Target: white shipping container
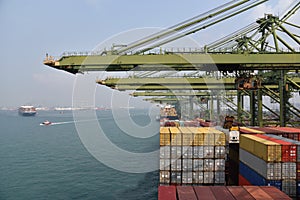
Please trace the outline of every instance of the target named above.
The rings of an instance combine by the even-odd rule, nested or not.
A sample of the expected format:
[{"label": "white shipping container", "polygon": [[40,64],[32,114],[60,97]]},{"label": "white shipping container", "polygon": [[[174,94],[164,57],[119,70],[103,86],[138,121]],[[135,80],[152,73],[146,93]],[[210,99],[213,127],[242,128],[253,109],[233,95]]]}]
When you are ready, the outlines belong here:
[{"label": "white shipping container", "polygon": [[182,170],[181,159],[171,159],[171,171],[181,171]]},{"label": "white shipping container", "polygon": [[214,158],[214,146],[204,146],[203,150],[204,152],[204,158]]},{"label": "white shipping container", "polygon": [[160,170],[170,170],[170,159],[160,159]]},{"label": "white shipping container", "polygon": [[182,149],[182,157],[185,158],[193,158],[193,150],[192,146],[183,146]]},{"label": "white shipping container", "polygon": [[214,159],[204,159],[204,171],[214,171]]},{"label": "white shipping container", "polygon": [[203,172],[193,172],[193,183],[195,183],[202,184],[204,180],[204,176]]},{"label": "white shipping container", "polygon": [[181,158],[182,152],[182,147],[180,146],[171,146],[171,158],[173,159],[177,159]]},{"label": "white shipping container", "polygon": [[285,162],[283,163],[282,164],[282,179],[296,179],[296,174],[297,172],[296,167],[296,163],[290,162]]},{"label": "white shipping container", "polygon": [[215,171],[214,178],[214,183],[219,184],[225,184],[225,172],[223,171],[217,171],[216,173]]},{"label": "white shipping container", "polygon": [[261,175],[266,179],[271,180],[281,180],[281,163],[279,162],[267,162],[241,148],[240,149],[240,160],[255,171]]},{"label": "white shipping container", "polygon": [[282,183],[282,191],[291,197],[296,197],[297,186],[296,185],[296,180],[283,180]]},{"label": "white shipping container", "polygon": [[204,152],[203,148],[205,147],[201,146],[194,146],[193,149],[193,158],[204,158]]},{"label": "white shipping container", "polygon": [[182,170],[184,171],[188,171],[192,172],[193,168],[193,160],[191,159],[182,159]]},{"label": "white shipping container", "polygon": [[193,183],[193,172],[182,172],[182,183],[185,184]]},{"label": "white shipping container", "polygon": [[213,170],[218,171],[225,171],[225,159],[215,159],[215,168],[214,166],[215,169]]},{"label": "white shipping container", "polygon": [[203,171],[204,169],[203,163],[203,159],[193,159],[193,171]]},{"label": "white shipping container", "polygon": [[203,183],[206,184],[210,184],[214,183],[214,172],[204,172],[203,174],[204,178]]},{"label": "white shipping container", "polygon": [[225,158],[226,152],[225,146],[215,146],[215,156],[213,157],[218,158]]},{"label": "white shipping container", "polygon": [[160,149],[160,158],[165,159],[166,158],[170,158],[170,146],[161,146]]}]

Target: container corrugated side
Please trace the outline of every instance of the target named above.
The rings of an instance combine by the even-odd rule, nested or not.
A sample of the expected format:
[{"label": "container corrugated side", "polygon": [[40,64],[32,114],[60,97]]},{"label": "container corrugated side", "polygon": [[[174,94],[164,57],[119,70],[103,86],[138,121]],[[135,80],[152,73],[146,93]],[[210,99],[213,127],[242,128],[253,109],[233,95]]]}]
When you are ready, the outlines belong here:
[{"label": "container corrugated side", "polygon": [[286,162],[282,163],[282,179],[296,179],[297,170],[296,169],[296,163],[292,162]]},{"label": "container corrugated side", "polygon": [[274,199],[263,190],[260,187],[256,186],[244,186],[245,189],[256,199],[262,199],[267,200],[267,199],[271,200]]},{"label": "container corrugated side", "polygon": [[204,169],[204,164],[203,159],[193,159],[193,171],[203,171]]},{"label": "container corrugated side", "polygon": [[291,200],[291,198],[287,195],[284,193],[280,191],[276,188],[269,186],[260,186],[261,189],[264,190],[267,194],[271,196],[271,198],[281,200]]},{"label": "container corrugated side", "polygon": [[282,188],[282,181],[280,180],[268,180],[264,178],[264,177],[259,174],[242,162],[239,163],[240,174],[253,185],[262,186],[273,186],[281,190]]},{"label": "container corrugated side", "polygon": [[171,171],[170,173],[170,177],[171,181],[170,179],[171,184],[181,184],[182,182],[182,172],[180,171]]},{"label": "container corrugated side", "polygon": [[177,199],[176,194],[176,187],[174,186],[159,186],[158,191],[158,200],[175,200]]},{"label": "container corrugated side", "polygon": [[196,171],[198,172],[193,172],[193,183],[198,184],[203,184],[204,180],[204,176],[203,171]]},{"label": "container corrugated side", "polygon": [[226,138],[225,133],[224,133],[220,131],[219,132],[215,132],[214,135],[214,140],[215,138],[214,145],[217,146],[225,146],[226,142]]},{"label": "container corrugated side", "polygon": [[187,158],[193,158],[193,147],[191,146],[182,146],[182,158],[186,159]]},{"label": "container corrugated side", "polygon": [[168,127],[160,127],[160,146],[169,145],[170,145],[170,141],[171,141],[169,129]]},{"label": "container corrugated side", "polygon": [[266,179],[273,180],[280,180],[282,179],[281,172],[281,163],[279,162],[266,162],[265,160],[261,159],[254,155],[246,151],[247,150],[240,149],[240,160],[245,164],[262,176]]},{"label": "container corrugated side", "polygon": [[214,172],[212,171],[205,171],[204,173],[203,171],[203,176],[204,178],[203,183],[206,184],[213,184],[214,182]]},{"label": "container corrugated side", "polygon": [[160,159],[160,170],[165,170],[169,171],[170,169],[170,159]]},{"label": "container corrugated side", "polygon": [[232,187],[227,187],[228,189],[235,198],[235,199],[248,200],[255,200],[254,197],[249,194],[243,187],[235,186],[230,186]]},{"label": "container corrugated side", "polygon": [[296,180],[283,180],[282,183],[282,190],[283,192],[291,197],[296,197],[297,195],[297,189],[296,184],[297,186]]},{"label": "container corrugated side", "polygon": [[170,171],[160,171],[160,184],[162,184],[169,185],[170,183],[170,174],[171,176]]},{"label": "container corrugated side", "polygon": [[214,157],[217,158],[225,158],[226,156],[226,150],[225,146],[215,146],[215,153]]},{"label": "container corrugated side", "polygon": [[281,161],[284,162],[296,162],[297,158],[296,156],[297,150],[297,146],[294,144],[290,142],[288,142],[284,140],[280,139],[265,135],[255,135],[255,136],[272,141],[277,143],[281,145]]},{"label": "container corrugated side", "polygon": [[169,129],[171,133],[171,145],[174,146],[181,146],[182,144],[182,135],[180,131],[177,127],[169,127]]},{"label": "container corrugated side", "polygon": [[296,145],[297,150],[296,151],[296,158],[297,156],[296,162],[300,162],[300,142],[298,140],[294,140],[292,139],[279,136],[278,135],[266,134],[266,136],[272,137],[278,139],[286,141],[291,143],[295,145]]},{"label": "container corrugated side", "polygon": [[203,186],[194,186],[194,190],[198,198],[198,199],[205,200],[217,200],[210,188],[211,187]]},{"label": "container corrugated side", "polygon": [[216,198],[216,199],[229,200],[235,200],[234,196],[231,193],[226,187],[222,186],[211,186],[210,188]]},{"label": "container corrugated side", "polygon": [[266,161],[271,162],[280,162],[281,160],[281,145],[277,143],[263,139],[253,135],[243,134],[245,135],[241,135],[240,140],[240,147]]},{"label": "container corrugated side", "polygon": [[193,159],[182,159],[182,170],[185,171],[192,172],[193,170]]},{"label": "container corrugated side", "polygon": [[191,171],[183,171],[182,174],[182,184],[192,184],[193,182],[193,172]]},{"label": "container corrugated side", "polygon": [[182,200],[197,200],[197,199],[196,195],[192,186],[177,186],[177,194],[179,199]]},{"label": "container corrugated side", "polygon": [[164,159],[169,158],[170,158],[171,154],[171,151],[170,146],[161,146],[160,149],[160,158]]},{"label": "container corrugated side", "polygon": [[193,145],[194,135],[190,130],[189,128],[185,127],[179,127],[180,132],[181,130],[182,136],[182,145],[191,145],[189,146]]}]

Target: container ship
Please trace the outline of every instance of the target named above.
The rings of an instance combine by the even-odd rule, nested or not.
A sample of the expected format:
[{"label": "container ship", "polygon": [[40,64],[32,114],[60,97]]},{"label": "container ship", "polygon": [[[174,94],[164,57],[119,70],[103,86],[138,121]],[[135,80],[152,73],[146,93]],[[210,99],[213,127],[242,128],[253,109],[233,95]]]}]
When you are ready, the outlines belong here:
[{"label": "container ship", "polygon": [[168,105],[164,106],[166,107],[161,108],[160,113],[160,118],[163,119],[174,120],[178,120],[179,118],[179,117],[174,106]]},{"label": "container ship", "polygon": [[168,123],[161,124],[160,131],[160,158],[158,200],[172,199],[176,200],[187,199],[257,199],[261,199],[261,194],[267,199],[300,199],[300,128],[280,127],[267,128],[234,126],[232,117],[226,117],[223,128],[213,123],[200,123],[205,121],[197,119],[198,123],[192,123],[189,121],[180,121],[175,125]]},{"label": "container ship", "polygon": [[36,108],[33,106],[22,106],[20,107],[19,107],[18,111],[19,115],[24,116],[35,116],[36,114]]}]

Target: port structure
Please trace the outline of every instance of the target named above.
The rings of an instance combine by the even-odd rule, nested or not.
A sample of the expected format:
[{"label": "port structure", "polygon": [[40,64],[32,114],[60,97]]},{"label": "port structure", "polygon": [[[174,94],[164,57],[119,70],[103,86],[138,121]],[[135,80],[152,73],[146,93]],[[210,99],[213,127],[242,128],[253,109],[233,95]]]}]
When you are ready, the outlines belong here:
[{"label": "port structure", "polygon": [[[263,3],[268,0],[241,0],[239,1],[232,1],[188,20],[126,45],[113,45],[110,50],[104,50],[97,52],[78,52],[64,53],[58,60],[48,56],[44,61],[45,65],[75,74],[91,71],[105,71],[109,72],[122,71],[135,71],[143,74],[142,79],[144,84],[138,87],[130,85],[121,85],[109,86],[123,90],[144,90],[159,91],[164,90],[163,86],[151,85],[152,80],[147,77],[157,72],[166,71],[191,71],[196,73],[200,71],[211,73],[216,70],[223,73],[225,90],[236,90],[236,95],[231,95],[237,99],[237,103],[231,102],[231,96],[227,97],[226,104],[237,112],[237,118],[239,122],[243,122],[243,116],[247,115],[251,125],[264,126],[263,107],[279,118],[275,123],[280,126],[295,125],[290,119],[290,114],[294,115],[299,119],[299,110],[289,102],[292,92],[299,92],[300,85],[297,79],[300,66],[300,43],[298,33],[300,26],[289,22],[288,19],[300,9],[300,2],[295,2],[289,10],[281,17],[270,14],[266,14],[253,23],[200,49],[162,49],[161,46],[219,23]],[[254,89],[248,86],[240,88],[235,85],[237,80],[244,82],[251,80],[254,72],[256,77],[262,77],[263,80],[261,86]],[[195,78],[197,84],[188,85],[187,87],[178,80],[175,90],[187,90],[191,88],[196,92],[201,92],[209,87],[199,84],[202,78]],[[276,113],[262,102],[262,96],[267,96],[280,105],[280,113]],[[244,96],[248,96],[250,100],[250,112],[243,110]],[[210,88],[210,96],[217,94],[216,90],[219,86],[215,85],[215,88]],[[101,81],[97,83],[109,85],[109,80]],[[165,82],[170,82],[174,80],[163,76]],[[188,97],[191,104],[193,95],[183,95]],[[214,109],[212,101],[210,110]],[[130,80],[141,81],[136,79]]]}]

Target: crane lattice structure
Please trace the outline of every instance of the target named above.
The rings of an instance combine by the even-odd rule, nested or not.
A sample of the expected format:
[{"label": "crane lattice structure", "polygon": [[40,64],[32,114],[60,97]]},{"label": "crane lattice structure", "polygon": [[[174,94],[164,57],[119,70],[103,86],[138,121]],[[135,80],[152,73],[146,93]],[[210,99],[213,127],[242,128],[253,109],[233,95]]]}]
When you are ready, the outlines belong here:
[{"label": "crane lattice structure", "polygon": [[[81,52],[65,53],[59,58],[46,57],[44,64],[54,68],[72,73],[82,73],[90,71],[105,71],[109,72],[120,71],[135,71],[145,85],[139,86],[132,84],[124,85],[119,81],[113,86],[108,84],[110,80],[98,80],[98,83],[120,90],[151,90],[153,96],[156,96],[155,92],[165,90],[157,84],[153,84],[153,79],[149,77],[163,71],[171,71],[160,74],[161,78],[168,82],[175,80],[176,84],[169,87],[167,92],[171,93],[175,90],[189,90],[199,94],[206,90],[210,90],[209,94],[220,96],[217,85],[204,86],[200,84],[185,85],[180,79],[174,80],[165,77],[180,71],[189,71],[189,75],[198,75],[198,84],[202,80],[198,72],[203,71],[209,74],[213,71],[221,71],[224,78],[228,78],[228,74],[235,77],[227,83],[229,79],[225,79],[224,89],[234,92],[237,100],[236,104],[228,98],[222,102],[237,112],[238,121],[242,123],[245,115],[251,125],[263,126],[263,107],[280,119],[275,124],[283,126],[292,124],[289,115],[293,114],[299,119],[299,110],[288,101],[291,93],[300,89],[297,77],[292,77],[287,73],[296,72],[300,69],[300,48],[299,35],[289,30],[290,26],[298,31],[300,27],[287,21],[300,7],[300,2],[296,2],[290,10],[281,17],[268,14],[242,29],[201,48],[188,51],[178,51],[163,50],[161,46],[168,43],[209,27],[241,13],[263,3],[268,0],[235,0],[178,24],[126,45],[113,45],[110,50],[105,50],[80,53]],[[279,115],[263,103],[263,96],[267,96],[275,102],[280,103],[280,111]],[[250,97],[250,111],[244,110],[244,97]],[[198,95],[191,95],[187,91],[185,96],[190,96],[188,103],[193,104],[193,97]],[[218,98],[210,97],[210,104],[213,105]],[[256,83],[263,83],[257,87],[252,88],[251,84]],[[293,47],[285,38],[289,39],[297,46]],[[131,81],[141,81],[130,77]],[[165,92],[165,96],[172,96]],[[211,119],[213,114],[211,110]]]}]

